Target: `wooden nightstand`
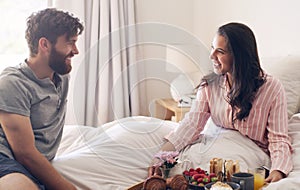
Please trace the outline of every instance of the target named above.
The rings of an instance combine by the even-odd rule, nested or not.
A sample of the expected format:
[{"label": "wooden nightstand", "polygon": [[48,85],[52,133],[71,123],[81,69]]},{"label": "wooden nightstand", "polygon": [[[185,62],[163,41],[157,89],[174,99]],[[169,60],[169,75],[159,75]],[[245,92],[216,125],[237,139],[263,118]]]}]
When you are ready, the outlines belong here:
[{"label": "wooden nightstand", "polygon": [[172,99],[157,99],[156,102],[156,110],[155,117],[166,120],[171,120],[172,116],[175,116],[175,121],[177,122],[181,121],[186,113],[189,112],[190,108],[191,107],[178,107],[178,103],[176,102]]}]

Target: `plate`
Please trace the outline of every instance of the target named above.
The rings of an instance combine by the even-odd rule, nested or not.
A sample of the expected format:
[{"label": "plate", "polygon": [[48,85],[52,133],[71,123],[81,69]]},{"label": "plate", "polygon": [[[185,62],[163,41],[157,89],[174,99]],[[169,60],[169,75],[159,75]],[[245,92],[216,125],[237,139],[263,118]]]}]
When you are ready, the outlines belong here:
[{"label": "plate", "polygon": [[[231,186],[233,190],[240,190],[240,185],[236,183],[232,182],[222,182],[225,183]],[[205,190],[209,190],[214,183],[215,183],[217,182],[213,182],[205,185]]]}]

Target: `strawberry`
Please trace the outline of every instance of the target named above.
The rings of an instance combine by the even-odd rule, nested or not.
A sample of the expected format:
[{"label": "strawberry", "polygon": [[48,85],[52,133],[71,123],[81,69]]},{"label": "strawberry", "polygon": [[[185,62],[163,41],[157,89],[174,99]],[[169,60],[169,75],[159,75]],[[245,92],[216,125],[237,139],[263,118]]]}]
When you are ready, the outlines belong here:
[{"label": "strawberry", "polygon": [[189,171],[185,170],[183,173],[183,175],[189,176]]},{"label": "strawberry", "polygon": [[196,171],[192,171],[191,173],[190,171],[190,176],[193,176],[199,173]]},{"label": "strawberry", "polygon": [[202,176],[201,174],[196,174],[192,176],[193,177],[191,178],[196,180]]},{"label": "strawberry", "polygon": [[203,177],[202,179],[201,177],[197,179],[198,184],[199,183],[202,183],[203,181]]},{"label": "strawberry", "polygon": [[199,184],[195,181],[194,181],[190,184],[194,185],[198,185]]},{"label": "strawberry", "polygon": [[198,167],[197,169],[196,167],[196,170],[199,174],[202,169]]},{"label": "strawberry", "polygon": [[211,173],[210,172],[209,177],[215,177],[218,176],[214,173]]},{"label": "strawberry", "polygon": [[218,180],[218,178],[216,177],[211,177],[210,181],[213,182],[219,181]]},{"label": "strawberry", "polygon": [[210,182],[210,178],[208,177],[204,178],[203,179],[203,183],[206,184]]},{"label": "strawberry", "polygon": [[192,168],[191,169],[190,167],[189,172],[194,172],[196,170]]}]

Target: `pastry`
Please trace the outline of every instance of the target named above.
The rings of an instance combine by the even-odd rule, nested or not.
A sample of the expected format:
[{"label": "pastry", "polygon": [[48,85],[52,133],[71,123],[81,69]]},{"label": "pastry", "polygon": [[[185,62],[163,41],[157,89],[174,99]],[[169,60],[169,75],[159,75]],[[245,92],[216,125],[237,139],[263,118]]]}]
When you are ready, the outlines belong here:
[{"label": "pastry", "polygon": [[217,182],[211,186],[210,190],[233,190],[230,185],[229,185],[225,183],[219,182],[220,181]]},{"label": "pastry", "polygon": [[232,174],[240,172],[240,170],[239,161],[227,160],[225,162],[225,169],[227,181],[231,181],[231,178]]},{"label": "pastry", "polygon": [[[219,158],[214,158],[210,160],[210,173],[215,173],[218,177],[221,173],[222,175],[223,167],[223,159]],[[219,180],[221,180],[220,178]]]},{"label": "pastry", "polygon": [[166,180],[162,178],[162,177],[158,175],[155,175],[150,177],[145,180],[143,186],[143,190],[166,190],[167,186],[166,185]]},{"label": "pastry", "polygon": [[166,182],[168,187],[169,187],[173,190],[187,190],[188,188],[188,183],[184,176],[182,175],[175,175],[174,177],[168,178]]}]

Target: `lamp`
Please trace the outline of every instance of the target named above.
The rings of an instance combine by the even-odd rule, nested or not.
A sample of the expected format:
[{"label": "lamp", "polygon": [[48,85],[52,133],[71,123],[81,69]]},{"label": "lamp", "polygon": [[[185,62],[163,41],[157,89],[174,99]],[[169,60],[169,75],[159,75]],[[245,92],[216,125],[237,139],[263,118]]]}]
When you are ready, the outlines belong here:
[{"label": "lamp", "polygon": [[200,78],[203,76],[203,72],[199,69],[201,68],[194,58],[197,53],[197,49],[198,47],[194,44],[176,44],[172,45],[166,45],[166,71],[168,72],[177,73],[178,76],[171,82],[170,87],[170,92],[173,99],[177,102],[179,107],[187,107],[191,106],[193,96],[192,95],[194,91],[196,85],[200,82]]}]

